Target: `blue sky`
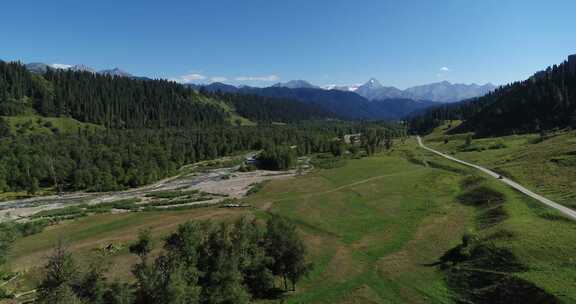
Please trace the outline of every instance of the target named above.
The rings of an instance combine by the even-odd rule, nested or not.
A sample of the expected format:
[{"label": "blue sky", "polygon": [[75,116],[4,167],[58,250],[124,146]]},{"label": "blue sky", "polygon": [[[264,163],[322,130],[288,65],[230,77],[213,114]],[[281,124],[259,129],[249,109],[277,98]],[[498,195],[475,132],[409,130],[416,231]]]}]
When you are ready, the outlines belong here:
[{"label": "blue sky", "polygon": [[265,85],[292,79],[305,79],[317,84],[354,84],[376,76],[383,84],[404,87],[443,80],[467,83],[473,82],[502,84],[527,77],[537,70],[562,61],[568,54],[576,53],[576,0],[543,1],[513,0],[411,0],[395,1],[379,0],[333,1],[313,0],[147,1],[109,0],[89,1],[32,1],[4,1],[0,8],[0,59],[67,64],[84,64],[100,69],[118,66],[136,75],[205,82],[220,80],[236,84]]}]

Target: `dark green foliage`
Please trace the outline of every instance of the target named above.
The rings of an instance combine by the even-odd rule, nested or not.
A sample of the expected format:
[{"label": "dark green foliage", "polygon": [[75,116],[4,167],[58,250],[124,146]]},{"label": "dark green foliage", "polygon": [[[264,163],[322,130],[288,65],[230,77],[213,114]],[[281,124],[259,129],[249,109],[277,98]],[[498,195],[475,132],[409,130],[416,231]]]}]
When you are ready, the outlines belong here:
[{"label": "dark green foliage", "polygon": [[145,196],[160,199],[170,199],[197,194],[198,194],[199,190],[194,190],[190,191],[161,191],[151,192]]},{"label": "dark green foliage", "polygon": [[78,282],[74,287],[75,292],[81,299],[87,303],[99,304],[103,304],[108,287],[106,282],[105,273],[107,269],[103,258],[99,256],[94,259],[91,264],[88,271],[82,275]]},{"label": "dark green foliage", "polygon": [[339,157],[343,156],[346,150],[346,148],[344,144],[340,141],[339,140],[337,141],[333,141],[330,148],[331,152],[335,157]]},{"label": "dark green foliage", "polygon": [[503,206],[506,200],[505,195],[484,185],[485,179],[477,176],[469,176],[462,180],[460,187],[465,191],[457,197],[462,204],[473,206],[477,208],[476,223],[479,229],[486,229],[494,226],[510,217]]},{"label": "dark green foliage", "polygon": [[286,292],[288,281],[292,282],[292,288],[312,267],[305,260],[306,253],[304,245],[292,223],[275,215],[268,220],[267,230],[254,219],[242,218],[232,223],[190,222],[180,225],[177,231],[165,238],[162,251],[152,257],[153,247],[150,230],[141,231],[137,241],[129,246],[129,251],[139,257],[139,262],[133,266],[133,273],[136,281],[134,285],[114,283],[110,285],[106,280],[105,273],[107,269],[103,255],[93,258],[88,271],[80,273],[71,255],[60,242],[45,267],[45,273],[39,288],[38,303],[75,303],[104,304],[154,304],[159,303],[178,304],[201,303],[211,304],[226,303],[248,303],[255,299],[271,298],[276,296],[282,291],[273,286],[277,275],[284,279]]},{"label": "dark green foliage", "polygon": [[38,289],[38,303],[56,304],[79,303],[79,298],[74,292],[73,288],[78,275],[78,270],[72,256],[60,240],[52,255],[48,259],[48,261],[44,268],[45,273]]},{"label": "dark green foliage", "polygon": [[[5,138],[0,141],[0,187],[6,191],[37,190],[37,186],[44,187],[57,185],[65,190],[111,191],[148,184],[176,173],[179,167],[187,164],[249,150],[258,150],[269,146],[272,153],[281,153],[286,157],[272,162],[271,166],[276,168],[293,165],[296,154],[300,155],[329,151],[331,142],[339,133],[368,130],[377,126],[357,124],[325,123],[320,125],[312,124],[293,126],[282,126],[206,129],[132,130],[117,131],[111,130],[100,133],[84,131],[74,134],[32,135]],[[280,148],[275,152],[275,146],[296,145],[294,152],[286,153],[288,148]]]},{"label": "dark green foliage", "polygon": [[[180,226],[178,231],[165,238],[164,252],[151,263],[147,258],[151,250],[148,234],[142,234],[137,242],[130,247],[131,251],[141,257],[140,263],[135,266],[133,271],[137,279],[136,303],[248,303],[251,298],[262,298],[270,296],[274,289],[274,267],[281,264],[282,270],[276,274],[290,280],[295,284],[308,270],[310,266],[304,260],[304,248],[295,231],[294,226],[277,217],[268,221],[268,227],[276,230],[266,232],[253,220],[243,218],[233,223],[187,223]],[[282,254],[275,257],[270,255],[270,248],[278,244],[283,248]],[[278,229],[287,229],[282,236]]]},{"label": "dark green foliage", "polygon": [[472,142],[472,135],[470,134],[469,133],[466,137],[464,146],[467,147],[471,146]]},{"label": "dark green foliage", "polygon": [[484,186],[479,186],[467,191],[464,193],[458,196],[458,200],[462,203],[468,205],[480,207],[493,206],[498,205],[504,202],[505,198],[503,194],[488,187]]},{"label": "dark green foliage", "polygon": [[438,263],[445,274],[448,287],[456,294],[455,302],[460,303],[559,303],[558,299],[533,284],[518,277],[514,274],[528,270],[509,250],[476,240],[470,242],[464,242],[444,254]]},{"label": "dark green foliage", "polygon": [[43,231],[45,227],[49,226],[52,222],[48,220],[36,220],[34,221],[30,221],[22,223],[17,223],[16,222],[15,227],[18,232],[19,236],[24,237],[32,235],[37,234]]},{"label": "dark green foliage", "polygon": [[227,94],[219,92],[209,94],[213,98],[224,101],[232,106],[238,114],[251,120],[261,123],[268,123],[277,122],[290,123],[302,121],[329,118],[336,116],[316,105],[303,103],[299,101],[288,99],[267,97],[249,94]]},{"label": "dark green foliage", "polygon": [[104,303],[109,304],[130,304],[134,303],[134,296],[132,286],[126,283],[120,283],[116,282],[116,283],[111,284],[104,294]]},{"label": "dark green foliage", "polygon": [[247,195],[252,195],[257,193],[261,191],[268,182],[269,181],[261,181],[263,182],[256,183],[251,185],[251,188],[247,191]]},{"label": "dark green foliage", "polygon": [[[213,100],[217,95],[209,97],[181,85],[169,81],[136,80],[125,77],[112,77],[89,73],[48,69],[43,75],[31,74],[21,64],[0,62],[0,104],[5,106],[7,115],[38,114],[45,116],[68,117],[105,126],[106,130],[86,127],[75,132],[40,134],[28,132],[11,137],[9,127],[4,119],[0,119],[0,191],[27,191],[33,195],[46,186],[59,191],[67,190],[112,191],[148,184],[175,173],[178,166],[249,150],[259,150],[264,147],[295,146],[299,155],[329,151],[331,141],[340,134],[365,133],[374,128],[385,129],[389,127],[370,123],[347,123],[335,121],[284,126],[238,128],[229,126],[230,114],[223,102],[241,106],[243,98],[254,103],[258,119],[287,121],[289,116],[304,108],[309,109],[293,120],[298,121],[323,115],[313,106],[280,101],[281,108],[265,97],[221,95],[226,101]],[[292,165],[290,157],[272,166],[284,167]],[[15,104],[25,107],[27,111],[11,110]],[[25,125],[18,130],[28,130]],[[53,128],[49,123],[43,127]]]},{"label": "dark green foliage", "polygon": [[12,244],[15,240],[18,235],[16,229],[14,225],[10,223],[1,223],[0,226],[0,266],[2,266],[6,261],[7,256]]},{"label": "dark green foliage", "polygon": [[484,181],[485,183],[485,178],[475,175],[469,175],[464,178],[460,183],[461,188],[465,190],[467,190],[475,187],[481,185]]},{"label": "dark green foliage", "polygon": [[258,155],[258,164],[263,168],[269,170],[285,170],[290,169],[296,165],[297,161],[297,154],[295,149],[291,147],[287,146],[273,146],[267,148],[262,152]]},{"label": "dark green foliage", "polygon": [[74,218],[81,217],[86,215],[86,209],[82,206],[71,206],[67,207],[58,209],[48,210],[41,211],[33,215],[32,218],[42,218],[69,219]]},{"label": "dark green foliage", "polygon": [[240,262],[241,256],[236,253],[236,245],[240,245],[234,242],[232,225],[222,223],[220,226],[208,226],[207,230],[208,234],[204,242],[200,245],[199,249],[200,255],[198,263],[199,268],[204,274],[199,281],[202,288],[201,296],[204,303],[248,303],[250,298],[249,294],[244,288],[242,284],[243,277],[240,268]]},{"label": "dark green foliage", "polygon": [[[558,303],[558,299],[531,283],[518,277],[516,274],[526,271],[527,267],[520,262],[512,252],[505,248],[495,246],[490,240],[513,238],[514,234],[506,230],[501,229],[494,232],[484,239],[480,239],[471,235],[464,235],[461,244],[447,251],[434,265],[439,265],[445,276],[447,285],[455,294],[455,302],[460,303]],[[474,176],[468,176],[461,183],[461,187],[464,192],[458,198],[462,203],[475,206],[477,210],[476,220],[479,225],[479,229],[485,229],[505,220],[508,216],[504,209],[505,196],[501,193],[483,185],[485,179]]]},{"label": "dark green foliage", "polygon": [[0,139],[4,137],[7,137],[11,135],[10,127],[4,118],[0,117]]},{"label": "dark green foliage", "polygon": [[291,280],[293,291],[297,282],[308,273],[312,266],[305,261],[305,246],[298,236],[296,231],[296,227],[293,223],[286,219],[278,216],[272,216],[267,225],[266,242],[267,246],[266,249],[268,254],[274,261],[271,268],[273,274],[280,276],[284,279],[285,290],[287,287],[287,280]]}]

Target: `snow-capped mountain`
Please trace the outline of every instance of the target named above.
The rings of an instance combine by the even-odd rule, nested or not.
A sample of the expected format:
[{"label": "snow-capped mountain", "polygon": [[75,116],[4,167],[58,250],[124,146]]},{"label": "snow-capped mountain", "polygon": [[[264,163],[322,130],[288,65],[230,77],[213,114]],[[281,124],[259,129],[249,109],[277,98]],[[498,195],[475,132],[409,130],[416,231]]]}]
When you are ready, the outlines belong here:
[{"label": "snow-capped mountain", "polygon": [[489,92],[495,90],[497,87],[489,83],[484,85],[470,84],[453,84],[447,81],[440,82],[411,87],[407,89],[403,90],[393,87],[384,86],[377,80],[373,78],[359,87],[355,92],[369,100],[397,99],[399,98],[403,99],[422,100],[447,103],[468,99],[485,95]]},{"label": "snow-capped mountain", "polygon": [[497,87],[490,83],[484,85],[470,84],[453,84],[447,81],[440,82],[408,88],[404,91],[416,99],[431,100],[441,102],[454,102],[481,96],[485,95],[491,91],[495,90]]},{"label": "snow-capped mountain", "polygon": [[395,98],[412,98],[403,91],[394,87],[389,87],[383,86],[376,78],[371,78],[370,80],[358,88],[355,92],[360,95],[370,100],[379,100]]},{"label": "snow-capped mountain", "polygon": [[72,65],[56,63],[50,64],[35,62],[37,63],[30,63],[25,65],[27,69],[35,73],[41,74],[46,72],[49,68],[51,69],[68,70],[85,72],[96,73],[104,75],[109,75],[117,77],[141,78],[142,77],[137,77],[119,68],[107,69],[99,71],[98,72],[94,69],[90,67],[83,64]]},{"label": "snow-capped mountain", "polygon": [[96,71],[90,67],[87,66],[82,64],[78,64],[78,65],[71,66],[69,69],[74,71],[78,71],[87,72],[96,73]]},{"label": "snow-capped mountain", "polygon": [[344,85],[337,85],[333,84],[331,85],[326,85],[322,87],[323,89],[328,90],[332,90],[345,91],[354,92],[363,84]]}]

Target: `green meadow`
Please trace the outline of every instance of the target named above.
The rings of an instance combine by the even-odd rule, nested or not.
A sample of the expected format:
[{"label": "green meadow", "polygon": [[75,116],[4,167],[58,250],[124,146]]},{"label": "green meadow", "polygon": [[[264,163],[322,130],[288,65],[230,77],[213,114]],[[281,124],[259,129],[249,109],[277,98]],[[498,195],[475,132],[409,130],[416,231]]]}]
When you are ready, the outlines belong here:
[{"label": "green meadow", "polygon": [[[486,273],[497,273],[500,277],[520,281],[561,301],[575,303],[576,257],[576,225],[570,221],[494,180],[440,158],[417,147],[414,138],[400,144],[392,151],[365,158],[346,160],[344,165],[333,169],[315,169],[312,173],[292,178],[267,182],[260,190],[244,199],[256,208],[239,210],[216,208],[204,208],[181,211],[152,212],[97,215],[66,222],[49,228],[40,234],[20,239],[12,251],[11,266],[27,273],[13,288],[25,289],[31,285],[41,264],[55,242],[62,237],[68,240],[73,251],[82,259],[91,255],[95,249],[111,243],[118,245],[119,251],[109,257],[115,271],[111,279],[130,280],[130,265],[135,259],[128,254],[126,247],[141,228],[151,227],[157,244],[168,233],[187,220],[226,219],[244,215],[266,218],[271,213],[280,214],[296,223],[307,245],[309,258],[314,264],[312,272],[298,286],[297,291],[288,294],[283,303],[450,303],[467,298],[450,279],[453,274],[473,280],[485,278]],[[460,244],[465,234],[472,235],[476,243],[508,252],[516,264],[522,264],[521,271],[503,272],[485,265],[479,268],[471,268],[469,260],[456,267],[441,268],[438,262],[446,253]],[[474,207],[461,202],[462,195],[469,191],[462,183],[476,175],[477,183],[503,196],[497,219],[490,218],[495,208]],[[436,146],[443,144],[435,135],[425,140]],[[465,153],[492,153],[496,150]],[[497,157],[486,155],[486,159]]]}]

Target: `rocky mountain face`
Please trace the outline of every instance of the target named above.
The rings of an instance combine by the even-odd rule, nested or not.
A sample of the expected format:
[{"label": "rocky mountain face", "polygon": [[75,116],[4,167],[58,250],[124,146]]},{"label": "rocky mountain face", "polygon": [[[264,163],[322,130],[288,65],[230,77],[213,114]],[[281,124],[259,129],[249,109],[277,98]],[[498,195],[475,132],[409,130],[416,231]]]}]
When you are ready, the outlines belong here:
[{"label": "rocky mountain face", "polygon": [[401,90],[394,87],[387,87],[382,85],[376,79],[372,78],[366,83],[358,88],[355,92],[364,97],[370,100],[378,100],[395,98],[418,100],[425,100],[437,102],[454,102],[472,98],[482,96],[496,89],[496,86],[489,84],[484,85],[470,84],[453,84],[447,81],[440,82],[412,87],[405,90]]},{"label": "rocky mountain face", "polygon": [[379,81],[372,77],[369,81],[359,87],[355,92],[360,95],[370,100],[379,100],[397,98],[409,98],[411,97],[401,90],[394,87],[387,87],[382,85]]},{"label": "rocky mountain face", "polygon": [[285,83],[278,83],[273,85],[272,87],[281,87],[293,89],[309,88],[310,89],[318,89],[319,87],[313,85],[306,81],[302,80],[292,80]]},{"label": "rocky mountain face", "polygon": [[497,88],[497,87],[489,83],[484,85],[470,84],[453,84],[447,81],[439,82],[425,85],[417,86],[409,88],[404,91],[409,96],[414,99],[430,100],[434,101],[447,103],[448,102],[455,102],[467,99],[483,96]]},{"label": "rocky mountain face", "polygon": [[256,95],[281,99],[285,99],[294,100],[317,106],[336,115],[341,118],[348,119],[383,120],[400,119],[415,111],[418,111],[438,104],[430,101],[420,101],[398,98],[392,98],[373,101],[369,100],[350,90],[326,89],[315,87],[314,88],[304,87],[289,88],[284,86],[278,85],[263,88],[251,87],[237,87],[220,83],[214,83],[207,85],[188,85],[191,87],[201,90],[206,90],[212,92],[232,93]]},{"label": "rocky mountain face", "polygon": [[133,77],[133,75],[117,67],[113,69],[103,70],[102,70],[98,72],[99,74],[112,76],[119,77]]}]

